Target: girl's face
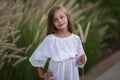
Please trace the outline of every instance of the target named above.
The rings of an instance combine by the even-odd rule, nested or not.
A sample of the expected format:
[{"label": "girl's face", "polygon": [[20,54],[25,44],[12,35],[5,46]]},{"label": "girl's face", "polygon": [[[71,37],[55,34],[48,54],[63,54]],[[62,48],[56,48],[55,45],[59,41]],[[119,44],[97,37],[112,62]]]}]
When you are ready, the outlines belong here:
[{"label": "girl's face", "polygon": [[54,14],[53,23],[57,30],[61,30],[68,29],[68,21],[67,17],[63,11],[61,10],[57,10]]}]

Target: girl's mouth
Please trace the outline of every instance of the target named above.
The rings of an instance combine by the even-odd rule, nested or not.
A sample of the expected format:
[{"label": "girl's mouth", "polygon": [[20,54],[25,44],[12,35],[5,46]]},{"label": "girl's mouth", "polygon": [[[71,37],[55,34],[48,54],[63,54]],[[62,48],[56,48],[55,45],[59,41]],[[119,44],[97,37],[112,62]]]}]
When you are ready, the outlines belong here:
[{"label": "girl's mouth", "polygon": [[63,26],[65,24],[63,23],[64,24],[59,24],[59,26]]}]

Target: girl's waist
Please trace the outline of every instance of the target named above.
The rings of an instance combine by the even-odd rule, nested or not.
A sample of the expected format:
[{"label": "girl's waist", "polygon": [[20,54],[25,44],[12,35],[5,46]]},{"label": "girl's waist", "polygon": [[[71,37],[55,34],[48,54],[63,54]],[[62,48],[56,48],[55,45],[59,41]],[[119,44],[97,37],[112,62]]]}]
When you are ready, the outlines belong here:
[{"label": "girl's waist", "polygon": [[77,57],[69,57],[71,58],[62,59],[58,59],[56,60],[52,59],[49,61],[54,62],[64,62],[74,60],[76,60]]}]

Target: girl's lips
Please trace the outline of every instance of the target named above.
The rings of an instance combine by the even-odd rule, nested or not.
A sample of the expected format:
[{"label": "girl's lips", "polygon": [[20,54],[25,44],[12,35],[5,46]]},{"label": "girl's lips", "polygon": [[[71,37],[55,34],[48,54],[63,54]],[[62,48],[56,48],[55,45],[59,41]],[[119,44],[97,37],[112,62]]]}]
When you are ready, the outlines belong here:
[{"label": "girl's lips", "polygon": [[60,24],[57,26],[61,26],[65,24],[63,23],[64,24]]}]

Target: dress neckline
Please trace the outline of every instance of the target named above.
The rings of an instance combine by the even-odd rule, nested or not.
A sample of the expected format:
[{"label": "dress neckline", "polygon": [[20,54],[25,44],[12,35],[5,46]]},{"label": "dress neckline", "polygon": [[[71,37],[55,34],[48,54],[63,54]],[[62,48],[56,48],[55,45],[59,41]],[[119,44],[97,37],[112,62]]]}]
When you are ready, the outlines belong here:
[{"label": "dress neckline", "polygon": [[60,39],[67,39],[73,36],[73,34],[72,32],[69,36],[65,37],[60,37],[53,34],[52,34],[55,38]]}]

